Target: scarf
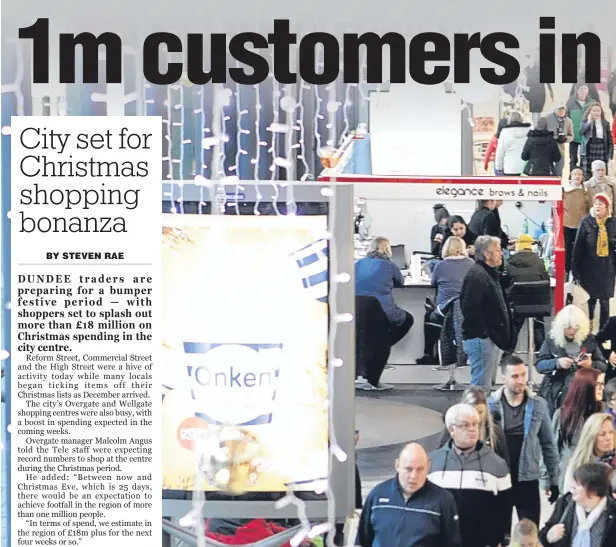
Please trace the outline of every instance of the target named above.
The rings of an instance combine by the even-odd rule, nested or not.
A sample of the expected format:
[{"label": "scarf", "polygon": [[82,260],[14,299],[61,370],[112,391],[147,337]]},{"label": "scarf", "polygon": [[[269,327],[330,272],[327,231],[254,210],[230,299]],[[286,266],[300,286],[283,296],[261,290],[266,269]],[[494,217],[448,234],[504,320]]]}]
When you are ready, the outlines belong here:
[{"label": "scarf", "polygon": [[597,247],[596,251],[598,257],[606,257],[609,255],[608,238],[606,227],[606,223],[608,216],[602,220],[596,219],[598,226],[599,230],[597,240]]},{"label": "scarf", "polygon": [[582,506],[576,503],[577,531],[572,543],[572,547],[591,547],[591,534],[590,534],[592,527],[605,510],[607,503],[607,498],[604,497],[594,509],[588,514]]}]

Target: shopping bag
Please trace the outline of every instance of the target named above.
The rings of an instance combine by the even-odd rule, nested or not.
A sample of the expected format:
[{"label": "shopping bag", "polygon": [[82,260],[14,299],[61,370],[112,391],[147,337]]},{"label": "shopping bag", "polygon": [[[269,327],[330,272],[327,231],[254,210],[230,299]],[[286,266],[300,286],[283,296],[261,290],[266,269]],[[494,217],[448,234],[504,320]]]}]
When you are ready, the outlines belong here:
[{"label": "shopping bag", "polygon": [[587,312],[587,307],[588,301],[590,297],[586,290],[577,283],[573,282],[568,282],[565,286],[565,293],[570,296],[573,305],[577,306]]}]

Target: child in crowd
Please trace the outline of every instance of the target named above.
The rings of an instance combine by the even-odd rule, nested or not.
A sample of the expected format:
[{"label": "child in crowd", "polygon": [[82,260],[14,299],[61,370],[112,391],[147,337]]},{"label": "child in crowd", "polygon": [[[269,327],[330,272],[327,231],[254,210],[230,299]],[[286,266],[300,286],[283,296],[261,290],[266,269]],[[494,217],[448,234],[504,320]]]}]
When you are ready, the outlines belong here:
[{"label": "child in crowd", "polygon": [[607,409],[605,412],[611,416],[612,418],[615,429],[616,429],[616,377],[606,383],[604,394]]},{"label": "child in crowd", "polygon": [[511,547],[540,547],[538,535],[538,529],[535,523],[527,519],[522,519],[517,524],[514,529],[511,540]]}]

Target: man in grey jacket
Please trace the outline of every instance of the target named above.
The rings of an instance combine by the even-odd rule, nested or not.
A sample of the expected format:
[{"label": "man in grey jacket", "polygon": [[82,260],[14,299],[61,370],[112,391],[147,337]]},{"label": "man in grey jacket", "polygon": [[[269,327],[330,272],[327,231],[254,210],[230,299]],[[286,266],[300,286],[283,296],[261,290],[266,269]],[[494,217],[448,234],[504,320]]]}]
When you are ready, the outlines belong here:
[{"label": "man in grey jacket", "polygon": [[546,116],[547,126],[548,131],[552,131],[557,142],[561,153],[561,158],[555,165],[555,175],[562,176],[565,158],[565,143],[571,143],[574,137],[574,130],[572,120],[566,116],[567,109],[565,103],[557,104],[552,113]]},{"label": "man in grey jacket", "polygon": [[517,511],[518,519],[527,518],[539,526],[540,520],[540,498],[539,481],[541,477],[541,464],[542,458],[547,470],[551,485],[547,493],[552,504],[559,498],[559,457],[552,433],[551,422],[547,402],[527,388],[528,373],[526,364],[517,356],[509,355],[502,360],[501,365],[505,385],[491,395],[488,402],[491,412],[498,412],[501,416],[503,429],[506,437],[509,456],[512,485],[513,503]]}]

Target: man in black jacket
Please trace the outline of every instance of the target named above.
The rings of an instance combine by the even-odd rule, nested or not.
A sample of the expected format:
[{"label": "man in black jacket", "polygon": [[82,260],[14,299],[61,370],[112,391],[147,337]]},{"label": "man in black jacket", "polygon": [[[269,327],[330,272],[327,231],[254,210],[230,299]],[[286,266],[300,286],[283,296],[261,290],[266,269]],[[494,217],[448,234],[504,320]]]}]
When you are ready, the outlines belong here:
[{"label": "man in black jacket", "polygon": [[500,238],[489,236],[480,236],[475,243],[475,263],[466,274],[461,290],[460,303],[463,319],[462,329],[464,350],[468,356],[471,370],[471,385],[477,385],[491,389],[495,381],[497,366],[501,351],[512,351],[512,320],[506,296],[501,286],[498,269],[502,264],[503,255]]},{"label": "man in black jacket", "polygon": [[[523,234],[519,236],[516,244],[515,253],[506,261],[504,273],[501,279],[501,283],[505,291],[509,301],[513,304],[511,301],[511,291],[514,283],[519,282],[549,281],[549,275],[546,270],[544,262],[532,249],[533,239],[531,235]],[[545,338],[545,331],[542,317],[534,322],[534,336],[535,348],[540,348]],[[515,348],[519,334],[524,323],[524,317],[520,317],[513,313],[513,339],[511,345]]]}]

